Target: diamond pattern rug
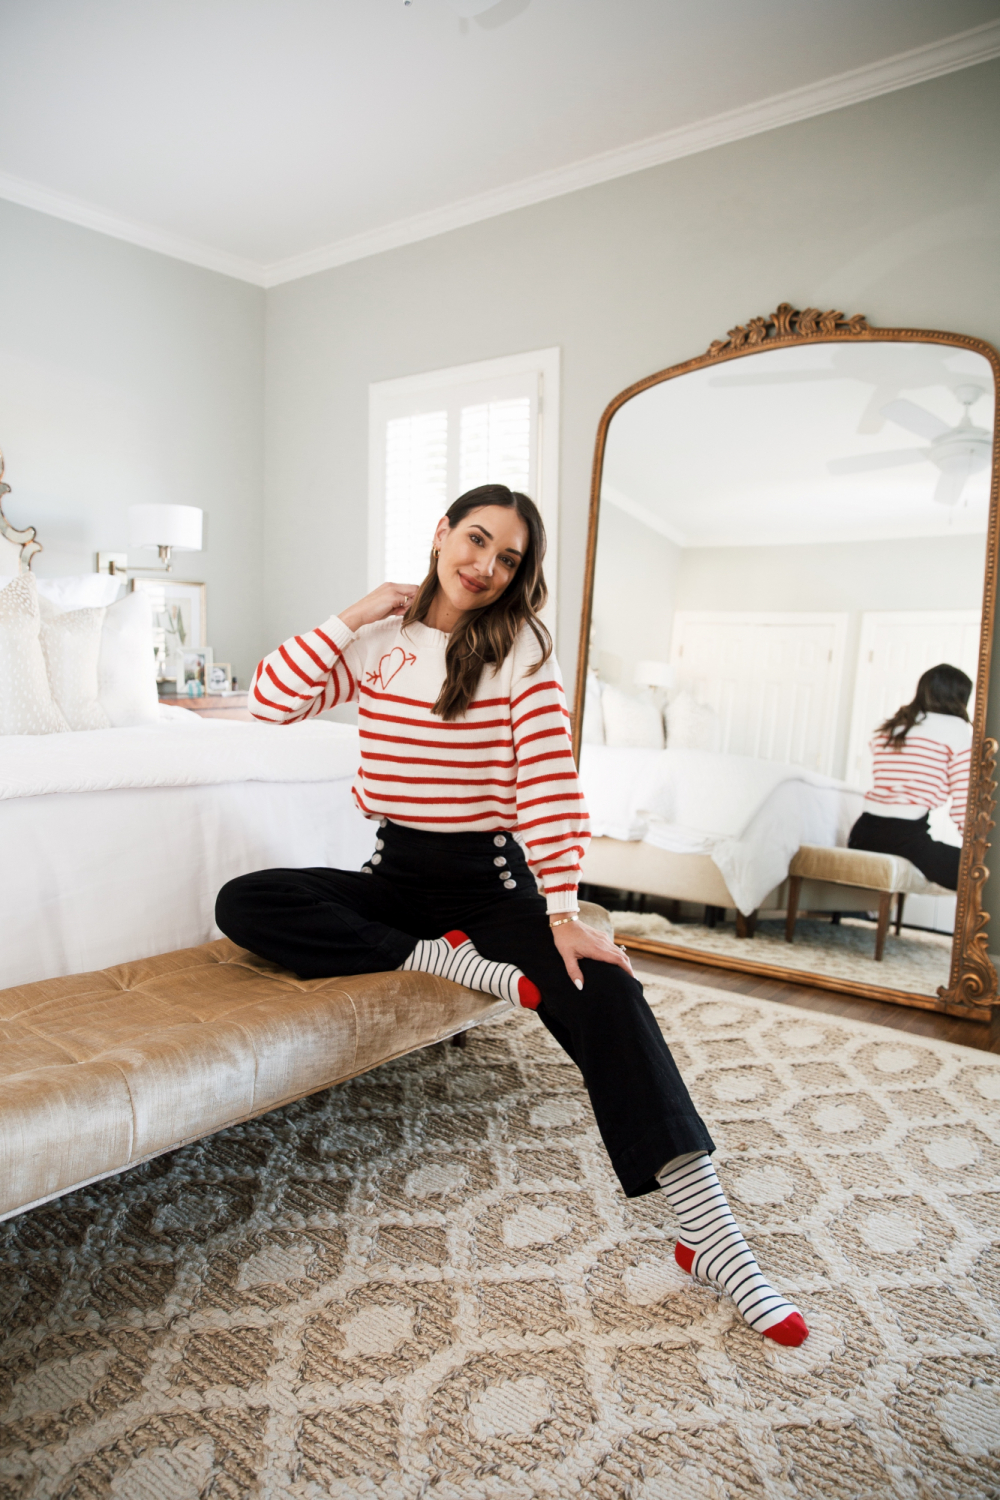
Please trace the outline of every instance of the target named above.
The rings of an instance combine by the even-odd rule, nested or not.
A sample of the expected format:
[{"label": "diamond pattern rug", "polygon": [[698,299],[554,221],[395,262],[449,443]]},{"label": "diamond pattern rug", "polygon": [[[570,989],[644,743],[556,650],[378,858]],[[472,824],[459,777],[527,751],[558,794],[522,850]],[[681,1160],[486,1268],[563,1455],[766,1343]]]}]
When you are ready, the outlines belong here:
[{"label": "diamond pattern rug", "polygon": [[799,918],[793,945],[785,941],[785,918],[759,920],[753,940],[737,938],[733,921],[712,928],[697,922],[674,923],[658,913],[616,911],[610,913],[618,935],[643,937],[708,953],[836,978],[849,987],[853,984],[876,985],[931,996],[949,980],[953,939],[948,935],[904,927],[899,937],[890,929],[882,961],[874,960],[875,924],[846,917],[838,925],[825,918]]},{"label": "diamond pattern rug", "polygon": [[674,1267],[672,1218],[660,1194],[627,1203],[610,1174],[577,1074],[535,1019],[522,1013],[471,1033],[466,1050],[440,1045],[0,1225],[0,1497],[4,1500],[319,1500],[323,1497],[641,1500],[1000,1496],[1000,1058],[687,984],[651,982],[646,990],[718,1143],[721,1176],[766,1271],[800,1304],[813,1333],[801,1350],[782,1350],[748,1331],[727,1302]]}]

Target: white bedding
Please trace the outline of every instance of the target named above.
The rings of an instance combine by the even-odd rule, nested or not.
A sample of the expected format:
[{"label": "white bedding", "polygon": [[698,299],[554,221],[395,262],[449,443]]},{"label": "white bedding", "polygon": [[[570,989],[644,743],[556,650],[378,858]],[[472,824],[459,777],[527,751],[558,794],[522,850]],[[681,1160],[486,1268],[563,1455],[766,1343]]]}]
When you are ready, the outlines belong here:
[{"label": "white bedding", "polygon": [[786,876],[790,860],[801,844],[845,845],[850,826],[862,810],[862,792],[832,778],[780,762],[694,750],[632,750],[586,745],[581,752],[581,775],[594,835],[644,841],[671,852],[709,855],[719,869],[737,907],[748,916]]},{"label": "white bedding", "polygon": [[162,708],[160,723],[67,734],[3,736],[0,740],[0,799],[125,788],[216,784],[249,781],[294,782],[322,781],[353,776],[359,763],[358,734],[353,726],[329,722],[314,722],[280,727],[254,723],[205,720],[187,710]]},{"label": "white bedding", "polygon": [[275,865],[359,868],[372,850],[376,829],[356,809],[350,790],[358,762],[357,732],[352,726],[320,723],[283,728],[202,720],[182,709],[158,725],[56,735],[0,738],[0,846],[7,918],[0,954],[0,987],[103,967],[205,942],[220,935],[213,918],[215,894],[221,885],[238,874]]}]

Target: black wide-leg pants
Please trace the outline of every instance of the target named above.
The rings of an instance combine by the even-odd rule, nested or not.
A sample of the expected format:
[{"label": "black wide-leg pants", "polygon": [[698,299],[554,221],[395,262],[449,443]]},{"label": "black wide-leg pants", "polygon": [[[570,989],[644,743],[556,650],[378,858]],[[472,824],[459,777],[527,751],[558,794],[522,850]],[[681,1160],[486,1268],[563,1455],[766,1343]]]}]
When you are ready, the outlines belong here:
[{"label": "black wide-leg pants", "polygon": [[582,1072],[605,1146],[626,1195],[634,1198],[657,1188],[655,1174],[676,1155],[716,1149],[697,1112],[637,980],[618,965],[582,959],[583,991],[572,984],[552,937],[544,904],[520,847],[510,834],[421,832],[390,823],[379,826],[376,850],[361,873],[328,869],[270,869],[242,876],[226,884],[218,895],[216,919],[221,930],[236,943],[307,978],[396,970],[421,938],[436,938],[453,929],[465,931],[485,958],[515,964],[539,987],[542,998],[536,1014]]}]

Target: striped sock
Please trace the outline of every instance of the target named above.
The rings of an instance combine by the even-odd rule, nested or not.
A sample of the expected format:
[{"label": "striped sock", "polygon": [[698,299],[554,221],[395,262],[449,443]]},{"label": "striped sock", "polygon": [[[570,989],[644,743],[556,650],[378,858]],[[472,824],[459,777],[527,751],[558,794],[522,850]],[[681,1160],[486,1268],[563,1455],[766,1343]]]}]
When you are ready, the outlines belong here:
[{"label": "striped sock", "polygon": [[808,1329],[799,1311],[768,1284],[734,1219],[711,1160],[705,1152],[675,1158],[656,1175],[681,1223],[681,1236],[675,1245],[675,1259],[682,1269],[728,1293],[748,1326],[784,1346],[797,1347],[808,1337]]},{"label": "striped sock", "polygon": [[437,975],[474,989],[481,990],[506,1000],[510,1004],[536,1009],[542,996],[537,988],[515,965],[490,961],[482,957],[466,934],[459,931],[452,931],[435,940],[420,940],[407,959],[399,966],[401,970],[414,971]]}]

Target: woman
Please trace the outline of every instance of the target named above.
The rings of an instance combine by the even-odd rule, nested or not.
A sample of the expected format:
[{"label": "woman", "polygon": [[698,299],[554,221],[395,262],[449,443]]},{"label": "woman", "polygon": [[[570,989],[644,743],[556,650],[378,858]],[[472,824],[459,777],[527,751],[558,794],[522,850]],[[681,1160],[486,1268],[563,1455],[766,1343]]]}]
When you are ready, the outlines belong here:
[{"label": "woman", "polygon": [[232,940],[306,978],[401,969],[442,975],[533,1009],[582,1072],[611,1162],[628,1197],[663,1188],[682,1225],[675,1253],[678,1264],[729,1293],[747,1324],[779,1343],[797,1347],[809,1333],[799,1311],[769,1286],[733,1219],[709,1157],[715,1146],[692,1103],[623,950],[578,920],[577,884],[588,835],[559,672],[538,610],[545,604],[543,524],[530,498],[489,484],[457,499],[437,527],[429,573],[419,587],[387,583],[318,628],[286,642],[259,665],[250,696],[256,717],[279,724],[300,720],[340,703],[358,700],[362,763],[354,789],[359,808],[379,825],[374,852],[361,872],[322,869],[261,871],[230,882],[218,895],[217,923]]},{"label": "woman", "polygon": [[865,797],[864,810],[848,836],[850,848],[901,855],[911,861],[929,881],[956,891],[961,847],[932,839],[929,828],[929,811],[950,805],[950,815],[961,832],[964,828],[970,768],[972,731],[967,708],[973,684],[963,670],[941,663],[921,675],[913,701],[901,707],[879,727],[872,741],[874,787]]}]

